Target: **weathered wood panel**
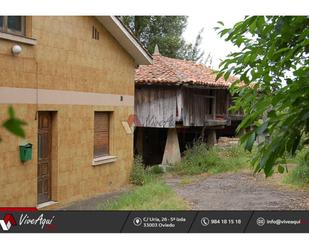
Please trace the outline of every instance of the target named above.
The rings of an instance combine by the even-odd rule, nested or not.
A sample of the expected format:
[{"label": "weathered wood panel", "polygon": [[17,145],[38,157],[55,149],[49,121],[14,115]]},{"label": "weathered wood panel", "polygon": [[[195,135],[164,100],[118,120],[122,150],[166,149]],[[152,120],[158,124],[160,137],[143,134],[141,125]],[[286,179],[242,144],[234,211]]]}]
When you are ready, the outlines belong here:
[{"label": "weathered wood panel", "polygon": [[176,100],[176,121],[182,121],[183,117],[183,104],[182,89],[180,88],[178,88],[176,94],[177,95]]},{"label": "weathered wood panel", "polygon": [[188,88],[183,88],[183,126],[203,126],[207,125],[208,121],[213,120],[226,118],[227,110],[227,96],[228,92],[224,89],[210,89]]},{"label": "weathered wood panel", "polygon": [[224,89],[208,89],[202,88],[180,87],[146,86],[142,87],[137,87],[135,97],[135,112],[140,122],[142,127],[173,128],[177,121],[184,126],[212,126],[216,124],[216,121],[223,121],[227,118],[228,96],[227,98],[228,91]]},{"label": "weathered wood panel", "polygon": [[206,98],[207,95],[208,97],[211,93],[212,92],[208,89],[199,89],[187,88],[183,88],[183,125],[186,126],[204,126],[207,118],[211,113],[212,112],[211,108],[211,104],[212,100],[210,98]]},{"label": "weathered wood panel", "polygon": [[242,120],[244,115],[243,111],[241,110],[236,111],[232,111],[228,110],[228,108],[234,105],[234,97],[229,93],[228,92],[227,99],[227,103],[228,107],[227,110],[228,115],[231,120]]},{"label": "weathered wood panel", "polygon": [[143,127],[172,128],[175,127],[176,119],[176,88],[160,87],[154,87],[148,86],[144,87],[136,88],[135,101],[135,113],[140,122],[142,128]]},{"label": "weathered wood panel", "polygon": [[227,95],[228,94],[227,90],[221,89],[217,89],[215,90],[216,102],[216,115],[226,115],[227,113],[227,100],[228,102]]}]

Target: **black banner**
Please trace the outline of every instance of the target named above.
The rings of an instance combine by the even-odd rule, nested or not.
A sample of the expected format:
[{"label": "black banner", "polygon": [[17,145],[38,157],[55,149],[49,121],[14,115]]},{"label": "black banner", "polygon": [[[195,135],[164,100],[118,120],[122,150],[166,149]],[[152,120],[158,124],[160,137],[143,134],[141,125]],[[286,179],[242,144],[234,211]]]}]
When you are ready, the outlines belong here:
[{"label": "black banner", "polygon": [[121,233],[119,232],[128,233],[309,233],[309,211],[42,211],[26,209],[14,210],[1,208],[0,213],[0,232],[3,233]]}]

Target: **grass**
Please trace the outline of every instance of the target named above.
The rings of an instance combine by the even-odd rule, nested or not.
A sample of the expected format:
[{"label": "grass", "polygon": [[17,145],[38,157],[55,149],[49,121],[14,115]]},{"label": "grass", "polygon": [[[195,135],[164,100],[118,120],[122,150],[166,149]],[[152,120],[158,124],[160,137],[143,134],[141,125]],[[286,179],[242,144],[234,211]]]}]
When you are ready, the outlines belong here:
[{"label": "grass", "polygon": [[309,188],[309,146],[307,146],[299,152],[295,158],[297,165],[294,169],[292,169],[284,179],[284,183],[290,184],[299,187],[304,187]]},{"label": "grass", "polygon": [[186,176],[184,178],[183,176],[180,182],[180,185],[185,186],[183,185],[188,185],[194,182],[194,180],[193,179]]},{"label": "grass", "polygon": [[131,176],[131,182],[137,186],[127,193],[122,194],[119,198],[105,202],[99,205],[98,204],[98,209],[105,210],[183,210],[187,209],[186,203],[180,198],[176,194],[172,189],[172,188],[165,184],[161,176],[163,172],[162,168],[158,166],[153,167],[146,169],[142,161],[141,157],[136,157],[134,163],[133,170]]},{"label": "grass", "polygon": [[250,161],[252,157],[251,153],[245,152],[241,147],[237,145],[226,147],[216,147],[208,148],[205,143],[196,143],[193,147],[188,149],[185,151],[183,159],[173,167],[171,167],[171,170],[181,175],[194,175],[203,173],[207,172],[213,174],[230,171],[236,171],[241,169],[250,167]]},{"label": "grass", "polygon": [[108,210],[186,210],[187,206],[183,200],[177,196],[175,192],[161,180],[157,178],[151,180],[146,182],[143,186],[138,186],[128,193],[124,194],[117,199],[116,200],[108,201],[103,204],[99,206],[99,209]]},{"label": "grass", "polygon": [[153,167],[152,165],[149,169],[151,173],[156,174],[163,174],[164,173],[164,169],[158,165],[154,165]]},{"label": "grass", "polygon": [[[131,182],[137,186],[127,193],[122,194],[119,198],[105,202],[97,207],[102,210],[186,210],[188,207],[184,200],[178,197],[171,187],[168,186],[162,179],[163,170],[158,166],[151,167],[146,170],[140,157],[136,157],[133,170],[131,177]],[[178,163],[168,169],[183,176],[180,183],[182,185],[186,185],[193,182],[191,175],[195,175],[205,173],[215,174],[229,171],[231,172],[252,167],[250,161],[255,152],[250,153],[243,150],[240,146],[236,145],[227,147],[213,147],[209,149],[205,143],[196,143],[193,147],[186,150],[183,159]],[[308,161],[309,146],[298,154],[296,158],[289,158],[290,162],[296,162],[298,166],[291,170],[284,180],[284,183],[303,187],[309,186],[309,168]]]},{"label": "grass", "polygon": [[[184,200],[178,197],[171,187],[165,184],[162,178],[163,170],[158,166],[156,166],[145,169],[144,165],[140,157],[136,157],[131,177],[131,182],[137,186],[127,193],[125,193],[116,199],[105,202],[99,205],[99,209],[106,210],[184,210],[188,208]],[[235,171],[249,166],[250,154],[246,152],[238,146],[226,147],[215,147],[208,149],[206,144],[202,143],[198,143],[186,151],[184,157],[181,162],[168,169],[184,175],[180,183],[182,185],[186,185],[192,183],[193,179],[187,175],[194,175],[208,172],[213,174],[228,171]]]}]

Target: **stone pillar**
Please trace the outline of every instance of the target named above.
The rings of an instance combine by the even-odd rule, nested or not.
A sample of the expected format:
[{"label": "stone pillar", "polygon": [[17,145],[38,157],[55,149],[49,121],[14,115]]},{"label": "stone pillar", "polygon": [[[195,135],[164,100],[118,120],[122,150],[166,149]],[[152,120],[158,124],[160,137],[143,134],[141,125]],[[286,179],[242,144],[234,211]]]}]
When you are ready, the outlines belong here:
[{"label": "stone pillar", "polygon": [[213,145],[217,143],[216,134],[216,130],[212,129],[210,130],[208,130],[207,133],[207,143],[209,147],[215,146]]},{"label": "stone pillar", "polygon": [[181,159],[180,149],[179,144],[177,132],[176,128],[170,128],[169,130],[168,128],[167,138],[164,153],[162,163],[164,165],[170,164],[174,164],[180,161]]}]

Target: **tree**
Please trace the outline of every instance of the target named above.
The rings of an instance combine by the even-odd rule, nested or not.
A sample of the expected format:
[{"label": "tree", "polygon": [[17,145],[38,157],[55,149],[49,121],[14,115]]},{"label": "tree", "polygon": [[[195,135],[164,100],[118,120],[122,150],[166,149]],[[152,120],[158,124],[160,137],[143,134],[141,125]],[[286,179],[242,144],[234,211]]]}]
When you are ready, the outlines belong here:
[{"label": "tree", "polygon": [[202,39],[203,27],[199,32],[195,40],[194,44],[187,44],[180,50],[183,57],[183,59],[189,60],[192,61],[196,61],[201,62],[202,58],[203,60],[204,52],[200,47],[201,43],[203,38]]},{"label": "tree", "polygon": [[211,68],[212,68],[212,64],[213,60],[211,53],[209,52],[207,56],[202,62],[202,64],[203,64]]},{"label": "tree", "polygon": [[202,39],[202,29],[197,36],[194,44],[186,43],[182,35],[187,25],[187,16],[121,16],[120,18],[126,26],[130,28],[133,33],[142,44],[152,53],[154,52],[155,45],[159,45],[160,52],[162,55],[174,58],[192,60],[196,61],[200,60],[203,56],[203,52],[201,51],[200,46]]},{"label": "tree", "polygon": [[223,22],[217,22],[221,25],[218,34],[239,47],[239,51],[228,55],[226,59],[221,63],[217,78],[222,76],[226,79],[232,74],[241,77],[231,85],[231,90],[235,96],[235,106],[231,109],[236,110],[243,109],[245,117],[237,129],[238,131],[250,128],[251,130],[241,137],[241,142],[250,152],[258,135],[266,134],[270,137],[258,145],[257,156],[252,160],[255,167],[255,173],[263,170],[267,177],[273,174],[275,165],[278,165],[278,170],[281,174],[286,169],[279,163],[286,163],[281,159],[288,155],[293,156],[305,145],[309,143],[308,133],[309,129],[309,72],[308,68],[309,52],[309,18],[304,16],[278,16],[274,17],[255,16],[247,17],[242,21],[237,23],[231,28],[225,28]]}]

